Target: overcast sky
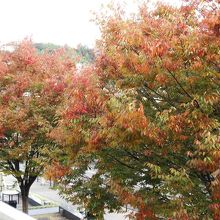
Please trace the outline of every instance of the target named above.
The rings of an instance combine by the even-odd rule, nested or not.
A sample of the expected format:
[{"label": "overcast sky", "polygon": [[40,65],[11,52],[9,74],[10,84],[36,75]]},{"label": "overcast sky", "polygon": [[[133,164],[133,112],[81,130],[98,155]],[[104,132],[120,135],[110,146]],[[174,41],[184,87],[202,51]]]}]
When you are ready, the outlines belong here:
[{"label": "overcast sky", "polygon": [[[91,11],[99,12],[102,3],[103,5],[111,1],[109,0],[0,0],[0,44],[9,42],[22,40],[26,37],[31,37],[34,42],[50,42],[56,44],[63,45],[67,44],[71,46],[75,46],[80,43],[93,47],[95,43],[95,39],[99,38],[99,29],[94,23],[90,22],[92,15]],[[133,6],[134,0],[127,0],[128,6],[130,10],[133,10]],[[165,0],[173,4],[179,0]]]}]

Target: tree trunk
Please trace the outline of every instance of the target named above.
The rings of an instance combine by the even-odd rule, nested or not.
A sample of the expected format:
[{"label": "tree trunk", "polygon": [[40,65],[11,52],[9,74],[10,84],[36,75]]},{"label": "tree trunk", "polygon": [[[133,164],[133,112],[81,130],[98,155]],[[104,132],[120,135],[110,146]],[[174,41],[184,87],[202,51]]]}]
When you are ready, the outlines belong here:
[{"label": "tree trunk", "polygon": [[28,186],[24,186],[20,187],[21,191],[22,205],[22,210],[24,213],[28,213],[28,199],[30,187]]},{"label": "tree trunk", "polygon": [[58,185],[56,180],[53,181],[53,186],[54,188],[58,186],[56,185]]},{"label": "tree trunk", "polygon": [[[32,185],[38,176],[39,175],[33,175],[35,176],[30,176],[24,180],[25,179],[20,177],[22,176],[17,177],[17,180],[19,184],[21,192],[22,207],[22,211],[25,213],[28,213],[28,198],[30,189]],[[26,176],[28,176],[27,173]]]}]

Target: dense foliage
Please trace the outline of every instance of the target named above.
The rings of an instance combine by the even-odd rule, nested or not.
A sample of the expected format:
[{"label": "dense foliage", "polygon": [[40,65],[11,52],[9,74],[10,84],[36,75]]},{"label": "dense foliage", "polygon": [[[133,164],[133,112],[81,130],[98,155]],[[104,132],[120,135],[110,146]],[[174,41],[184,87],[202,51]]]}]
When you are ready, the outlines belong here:
[{"label": "dense foliage", "polygon": [[[27,40],[18,45],[14,45],[13,50],[9,51],[4,49],[0,51],[0,167],[4,172],[12,174],[19,182],[25,211],[27,211],[27,197],[32,183],[48,164],[46,176],[59,180],[61,192],[69,201],[82,205],[92,215],[101,220],[105,211],[120,211],[125,205],[133,209],[130,218],[143,219],[220,219],[220,192],[219,188],[220,168],[220,53],[220,4],[218,0],[184,1],[180,8],[159,4],[153,9],[145,5],[140,6],[138,13],[130,17],[118,8],[100,18],[102,37],[97,46],[97,57],[94,64],[75,70],[73,62],[75,56],[69,48],[61,49],[55,45],[35,45],[37,49]],[[76,51],[87,62],[93,61],[94,53],[83,46],[79,46]]]},{"label": "dense foliage", "polygon": [[[136,219],[157,219],[161,217],[173,219],[220,219],[219,211],[220,203],[219,179],[220,141],[220,76],[219,49],[220,44],[219,1],[215,0],[197,1],[187,1],[179,8],[160,4],[153,10],[144,5],[140,7],[139,13],[131,17],[124,16],[120,9],[116,10],[109,16],[101,18],[100,23],[102,38],[99,44],[99,55],[94,66],[86,69],[75,78],[76,82],[73,87],[64,107],[63,118],[59,125],[51,134],[61,144],[66,148],[74,167],[72,173],[66,176],[61,182],[64,186],[62,191],[70,201],[81,204],[98,218],[102,218],[105,209],[117,210],[124,205],[129,205],[135,209],[134,214]],[[92,169],[94,174],[87,174]]]},{"label": "dense foliage", "polygon": [[25,40],[17,45],[12,45],[10,51],[3,48],[0,52],[0,135],[1,139],[0,146],[0,169],[7,174],[12,174],[18,181],[21,191],[23,206],[23,211],[27,212],[27,200],[30,188],[38,175],[42,174],[45,164],[49,163],[52,156],[52,152],[56,152],[56,144],[50,139],[48,134],[57,125],[57,108],[63,100],[65,89],[75,68],[72,60],[67,57],[64,50],[55,51],[52,53],[39,54],[32,44],[29,40]]}]

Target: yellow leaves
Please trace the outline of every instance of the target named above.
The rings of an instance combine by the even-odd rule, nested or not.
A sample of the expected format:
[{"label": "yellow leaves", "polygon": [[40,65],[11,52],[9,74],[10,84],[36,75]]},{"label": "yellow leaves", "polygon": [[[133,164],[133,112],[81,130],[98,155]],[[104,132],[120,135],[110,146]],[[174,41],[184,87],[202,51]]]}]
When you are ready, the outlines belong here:
[{"label": "yellow leaves", "polygon": [[184,175],[182,176],[186,175],[186,173],[184,169],[180,171],[177,170],[173,168],[170,168],[170,173],[174,175],[175,176],[179,176]]},{"label": "yellow leaves", "polygon": [[207,156],[207,157],[204,158],[204,162],[207,163],[212,163],[213,162],[211,158]]},{"label": "yellow leaves", "polygon": [[213,94],[206,94],[205,97],[204,96],[206,102],[211,104],[213,104],[211,105],[216,104],[220,102],[220,94],[216,93],[211,93]]},{"label": "yellow leaves", "polygon": [[157,165],[151,163],[147,163],[145,164],[150,170],[150,174],[151,172],[152,177],[156,178],[160,177],[158,178],[162,177],[160,176],[161,172],[161,167]]},{"label": "yellow leaves", "polygon": [[198,82],[198,77],[194,76],[189,77],[187,78],[187,82],[191,85],[193,85]]},{"label": "yellow leaves", "polygon": [[198,170],[202,171],[206,170],[207,171],[212,171],[212,173],[214,168],[219,166],[220,154],[220,146],[217,142],[218,135],[215,135],[208,131],[203,133],[202,137],[199,138],[202,140],[196,140],[195,143],[195,151],[189,155],[192,159],[191,160],[189,163],[190,165]]},{"label": "yellow leaves", "polygon": [[213,153],[213,158],[216,160],[220,160],[220,149],[218,150],[213,151],[213,152],[212,155]]},{"label": "yellow leaves", "polygon": [[24,143],[18,146],[16,143],[12,143],[14,144],[9,148],[11,149],[8,149],[8,154],[7,156],[9,160],[13,160],[16,159],[20,160],[24,160],[28,158],[28,153],[30,149],[31,144],[33,144],[33,140],[29,140]]}]

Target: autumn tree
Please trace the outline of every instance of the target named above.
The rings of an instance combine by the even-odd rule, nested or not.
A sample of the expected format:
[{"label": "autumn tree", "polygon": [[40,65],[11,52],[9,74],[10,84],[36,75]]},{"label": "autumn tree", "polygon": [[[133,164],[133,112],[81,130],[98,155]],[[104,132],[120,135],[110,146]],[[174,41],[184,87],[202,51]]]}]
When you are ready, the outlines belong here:
[{"label": "autumn tree", "polygon": [[46,53],[42,54],[38,53],[30,40],[25,40],[18,44],[10,46],[11,50],[4,48],[0,51],[0,134],[1,138],[0,149],[0,167],[3,172],[13,175],[17,180],[21,191],[22,203],[24,212],[28,212],[28,198],[30,187],[38,176],[43,172],[45,165],[49,163],[53,152],[56,152],[57,145],[50,139],[48,135],[52,129],[56,126],[58,118],[56,114],[58,105],[62,102],[62,98],[66,88],[74,69],[74,63],[65,55],[65,51],[61,49],[52,53]]},{"label": "autumn tree", "polygon": [[[137,219],[157,219],[161,217],[173,219],[220,219],[219,210],[220,146],[220,96],[219,92],[220,82],[220,75],[219,50],[220,42],[219,1],[215,0],[195,1],[184,1],[181,7],[177,8],[159,3],[154,9],[145,5],[140,6],[138,13],[130,18],[119,8],[108,16],[101,17],[100,23],[102,38],[99,43],[99,54],[92,75],[99,80],[95,83],[88,83],[94,87],[87,87],[87,76],[81,76],[81,80],[85,94],[81,90],[67,102],[67,106],[59,129],[53,132],[62,133],[62,137],[56,136],[58,141],[64,144],[71,155],[70,161],[75,160],[73,172],[64,178],[63,185],[73,186],[62,189],[69,200],[78,203],[91,210],[100,219],[105,208],[112,211],[126,204],[135,208],[134,214]],[[96,173],[90,176],[85,175],[91,166]]]},{"label": "autumn tree", "polygon": [[[93,150],[94,145],[96,142],[98,147],[99,140],[99,135],[98,135],[100,127],[98,123],[100,116],[104,113],[106,96],[101,94],[101,89],[99,84],[99,80],[96,74],[94,74],[95,70],[94,66],[89,66],[80,71],[79,73],[74,76],[72,86],[69,86],[64,103],[65,103],[60,110],[60,114],[62,118],[59,122],[59,126],[52,130],[50,137],[54,138],[58,144],[64,147],[65,156],[69,160],[63,160],[63,155],[59,157],[61,165],[72,167],[67,174],[59,178],[58,182],[61,187],[63,186],[63,192],[61,189],[61,195],[73,203],[82,204],[85,209],[97,217],[103,216],[105,205],[108,205],[109,209],[112,210],[112,206],[115,208],[119,207],[116,197],[106,190],[102,188],[102,179],[94,178],[92,182],[88,181],[91,177],[90,174],[86,175],[88,167],[93,167],[93,161],[97,159],[94,154],[91,161],[90,154]],[[77,195],[73,197],[73,189],[70,185],[77,191]],[[100,199],[98,202],[96,199],[96,194]],[[56,171],[54,171],[52,175],[56,175]],[[85,186],[86,182],[89,185]],[[98,178],[99,174],[96,175]]]}]

